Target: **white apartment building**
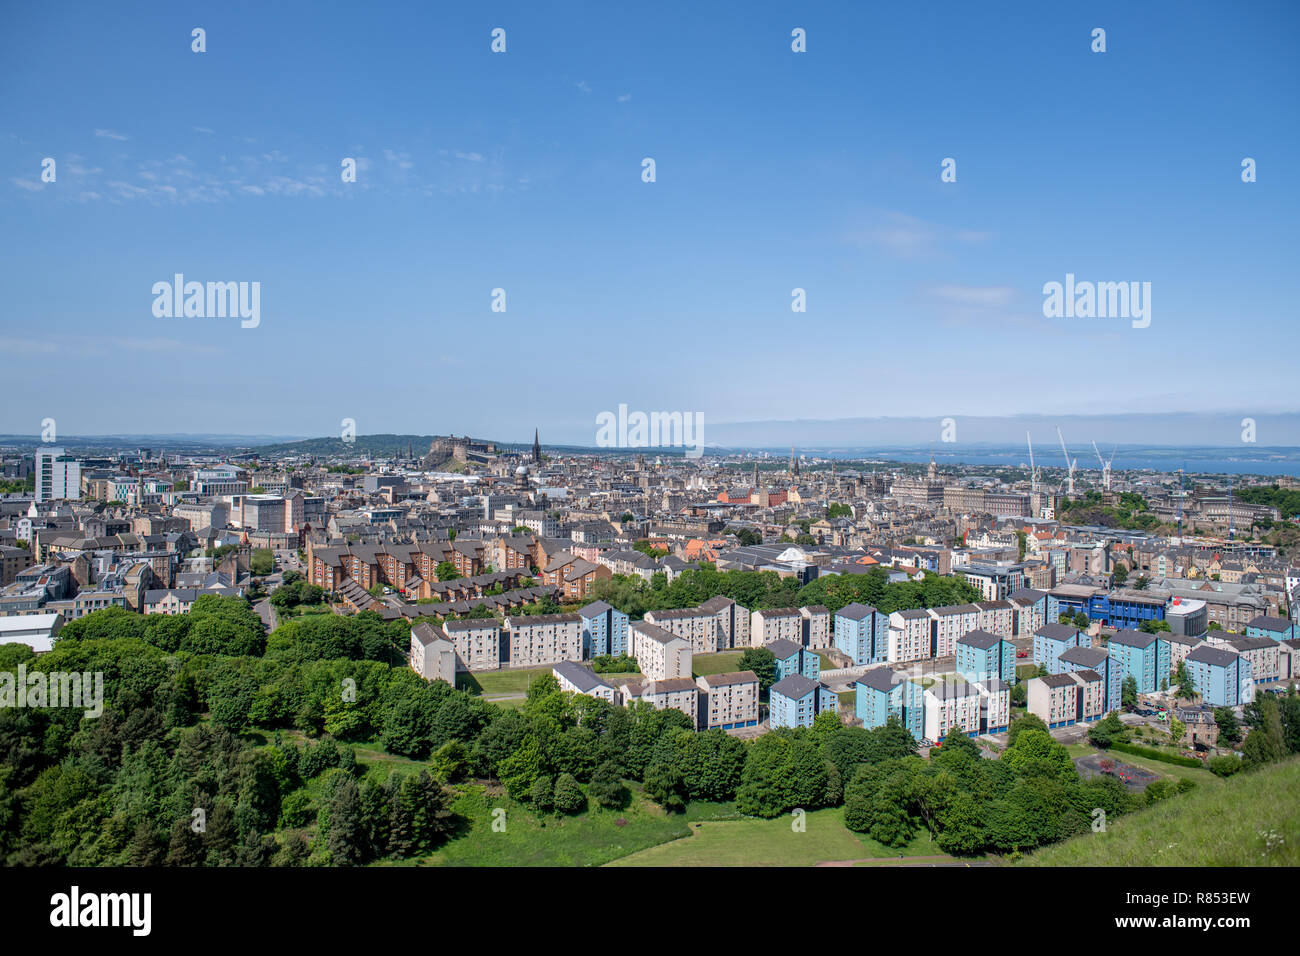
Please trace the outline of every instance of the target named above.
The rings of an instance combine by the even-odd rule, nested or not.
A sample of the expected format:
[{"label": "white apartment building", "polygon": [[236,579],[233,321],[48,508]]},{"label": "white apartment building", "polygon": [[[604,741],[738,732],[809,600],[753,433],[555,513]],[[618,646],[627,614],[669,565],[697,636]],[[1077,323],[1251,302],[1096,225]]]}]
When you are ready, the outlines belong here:
[{"label": "white apartment building", "polygon": [[455,645],[459,670],[494,670],[500,668],[501,626],[492,618],[446,621],[442,628],[447,638]]},{"label": "white apartment building", "polygon": [[81,476],[80,463],[74,458],[66,454],[62,447],[42,447],[35,452],[35,501],[40,502],[64,499],[76,500],[81,498]]},{"label": "white apartment building", "polygon": [[662,628],[682,638],[690,643],[693,653],[707,654],[715,652],[726,647],[720,640],[718,625],[718,614],[696,609],[664,610],[648,612],[644,617],[644,621]]},{"label": "white apartment building", "polygon": [[693,728],[698,729],[699,721],[698,686],[688,677],[653,680],[645,684],[627,683],[623,688],[624,706],[629,706],[636,701],[645,701],[660,710],[671,708],[679,710],[689,717]]},{"label": "white apartment building", "polygon": [[699,691],[700,717],[698,726],[704,729],[718,728],[729,729],[758,725],[759,712],[759,679],[751,670],[700,676],[696,681]]},{"label": "white apartment building", "polygon": [[1105,715],[1105,684],[1100,674],[1089,669],[1066,672],[1078,686],[1077,709],[1077,719],[1087,723],[1102,719]]},{"label": "white apartment building", "polygon": [[247,494],[249,483],[241,477],[242,472],[233,466],[217,466],[210,469],[196,469],[190,490],[202,497],[227,496]]},{"label": "white apartment building", "polygon": [[1010,686],[998,678],[992,677],[971,683],[980,695],[981,717],[981,731],[988,733],[1000,732],[1009,726],[1011,718]]},{"label": "white apartment building", "polygon": [[589,667],[573,661],[564,661],[553,666],[552,673],[558,683],[561,691],[601,698],[616,706],[621,703],[621,695],[615,687],[607,683],[594,673]]},{"label": "white apartment building", "polygon": [[750,635],[751,615],[748,609],[723,596],[717,596],[701,604],[697,610],[714,616],[717,623],[717,649],[722,650],[750,646]]},{"label": "white apartment building", "polygon": [[429,680],[442,680],[454,687],[456,670],[456,654],[454,645],[438,627],[426,621],[420,621],[411,628],[409,660],[410,665],[416,673]]},{"label": "white apartment building", "polygon": [[644,620],[631,625],[629,635],[632,656],[638,661],[642,674],[652,682],[679,678],[690,679],[692,672],[692,647],[689,642],[658,625]]},{"label": "white apartment building", "polygon": [[565,614],[506,617],[505,630],[509,632],[509,666],[516,667],[552,665],[561,661],[582,659],[581,615],[574,613]]},{"label": "white apartment building", "polygon": [[982,697],[975,686],[962,680],[949,681],[941,680],[925,689],[923,696],[923,731],[925,739],[932,741],[940,741],[955,729],[968,735],[980,733],[981,707]]},{"label": "white apartment building", "polygon": [[832,634],[831,615],[829,609],[820,605],[801,607],[799,611],[803,619],[803,628],[807,641],[806,646],[811,649],[817,649],[830,647],[832,643]]},{"label": "white apartment building", "polygon": [[1013,638],[1030,638],[1037,629],[1047,623],[1044,618],[1045,612],[1045,604],[1028,597],[1008,599],[1013,611]]},{"label": "white apartment building", "polygon": [[888,663],[904,663],[916,660],[929,659],[931,655],[931,633],[932,619],[927,610],[905,610],[891,613],[889,620],[889,633],[887,653]]},{"label": "white apartment building", "polygon": [[928,609],[928,615],[934,623],[933,629],[935,648],[935,656],[939,658],[955,656],[957,642],[969,632],[980,628],[979,622],[980,616],[979,608],[973,604],[963,604]]},{"label": "white apartment building", "polygon": [[1030,679],[1027,683],[1028,711],[1041,718],[1050,727],[1063,726],[1077,719],[1080,684],[1074,680],[1072,674],[1054,674]]},{"label": "white apartment building", "polygon": [[1013,636],[1014,610],[1009,601],[1003,600],[978,601],[975,606],[978,610],[979,621],[977,628],[1010,640]]},{"label": "white apartment building", "polygon": [[753,646],[765,646],[777,640],[788,640],[802,647],[803,617],[799,610],[794,608],[757,610],[751,613],[751,624],[750,635]]}]

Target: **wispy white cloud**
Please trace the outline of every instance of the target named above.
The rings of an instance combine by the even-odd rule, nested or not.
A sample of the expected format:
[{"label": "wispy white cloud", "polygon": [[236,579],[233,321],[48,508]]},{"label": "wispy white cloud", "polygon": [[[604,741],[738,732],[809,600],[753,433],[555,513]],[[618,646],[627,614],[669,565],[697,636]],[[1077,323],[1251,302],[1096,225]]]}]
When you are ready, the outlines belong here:
[{"label": "wispy white cloud", "polygon": [[60,350],[54,342],[27,338],[0,337],[0,350],[7,354],[39,355],[44,354],[54,354]]},{"label": "wispy white cloud", "polygon": [[1015,293],[1013,288],[1005,286],[979,286],[943,285],[930,289],[931,294],[942,300],[959,305],[982,307],[1005,306],[1013,300]]},{"label": "wispy white cloud", "polygon": [[[211,203],[271,196],[296,197],[343,197],[357,190],[415,192],[422,195],[493,192],[524,187],[529,181],[504,168],[499,150],[437,149],[434,163],[421,163],[411,152],[397,148],[382,148],[379,158],[364,155],[365,147],[355,143],[350,153],[356,160],[361,182],[343,184],[335,162],[323,162],[318,154],[305,163],[276,148],[237,156],[220,155],[210,164],[205,155],[194,158],[182,153],[132,162],[119,155],[98,164],[69,153],[60,165],[60,173],[66,170],[77,189],[53,191],[58,201],[123,203],[137,201],[165,204]],[[46,184],[34,177],[11,177],[11,187],[30,193],[42,191]],[[421,177],[420,166],[433,171]]]},{"label": "wispy white cloud", "polygon": [[93,134],[97,137],[120,141],[124,141],[130,139],[127,135],[108,129],[95,129]]},{"label": "wispy white cloud", "polygon": [[630,93],[626,93],[617,97],[617,101],[621,103],[629,102],[632,97]]},{"label": "wispy white cloud", "polygon": [[865,228],[848,234],[845,239],[850,243],[872,245],[904,258],[928,257],[941,253],[947,245],[984,242],[994,237],[991,232],[952,227],[931,223],[914,216],[894,211],[883,214]]},{"label": "wispy white cloud", "polygon": [[401,169],[405,170],[413,168],[414,164],[409,153],[399,152],[386,148],[383,151],[384,158]]},{"label": "wispy white cloud", "polygon": [[592,92],[592,88],[585,81],[579,81],[574,85],[585,94],[589,94]]}]

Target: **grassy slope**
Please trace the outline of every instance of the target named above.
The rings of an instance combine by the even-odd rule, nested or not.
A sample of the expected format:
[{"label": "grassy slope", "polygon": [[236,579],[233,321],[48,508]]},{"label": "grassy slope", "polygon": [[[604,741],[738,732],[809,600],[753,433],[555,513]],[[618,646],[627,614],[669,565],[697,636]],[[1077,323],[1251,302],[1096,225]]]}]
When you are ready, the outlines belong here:
[{"label": "grassy slope", "polygon": [[1023,862],[1029,866],[1300,866],[1300,758],[1293,758],[1283,763],[1226,779],[1220,786],[1206,786],[1111,822],[1106,833],[1089,833],[1034,853]]},{"label": "grassy slope", "polygon": [[[612,866],[799,866],[831,861],[898,858],[901,851],[885,847],[844,827],[842,808],[829,808],[806,813],[804,833],[792,830],[792,818],[787,815],[772,820],[748,819],[696,823],[689,836],[615,860]],[[905,856],[944,856],[923,833],[902,852]]]},{"label": "grassy slope", "polygon": [[[598,865],[688,834],[691,823],[736,816],[733,806],[694,802],[683,815],[669,815],[635,791],[627,810],[614,811],[592,808],[578,816],[537,815],[499,791],[492,793],[479,784],[457,786],[460,795],[454,806],[456,813],[469,821],[463,832],[430,855],[409,863],[428,866],[583,866]],[[505,832],[493,831],[493,810],[505,809]]]}]

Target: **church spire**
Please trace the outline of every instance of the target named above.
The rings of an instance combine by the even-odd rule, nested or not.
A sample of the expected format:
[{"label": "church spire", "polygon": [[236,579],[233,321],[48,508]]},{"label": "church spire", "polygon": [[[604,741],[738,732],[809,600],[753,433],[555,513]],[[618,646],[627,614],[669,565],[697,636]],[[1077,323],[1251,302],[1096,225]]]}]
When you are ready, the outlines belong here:
[{"label": "church spire", "polygon": [[535,427],[535,436],[532,451],[532,459],[534,463],[541,463],[541,450],[539,442],[539,429]]}]

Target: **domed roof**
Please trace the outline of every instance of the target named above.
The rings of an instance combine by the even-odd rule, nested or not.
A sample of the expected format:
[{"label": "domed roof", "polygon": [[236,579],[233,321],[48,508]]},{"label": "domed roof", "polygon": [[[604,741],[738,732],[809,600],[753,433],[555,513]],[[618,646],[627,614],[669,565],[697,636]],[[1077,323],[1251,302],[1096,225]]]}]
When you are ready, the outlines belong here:
[{"label": "domed roof", "polygon": [[522,464],[516,468],[515,473],[516,476],[523,476],[529,474],[529,469],[526,464]]}]

